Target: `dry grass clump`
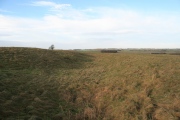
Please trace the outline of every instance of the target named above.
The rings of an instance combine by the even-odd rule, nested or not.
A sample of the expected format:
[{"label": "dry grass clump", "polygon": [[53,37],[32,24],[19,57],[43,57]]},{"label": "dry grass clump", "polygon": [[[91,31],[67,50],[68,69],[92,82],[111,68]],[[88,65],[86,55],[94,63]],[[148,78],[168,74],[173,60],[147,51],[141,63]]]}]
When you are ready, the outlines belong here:
[{"label": "dry grass clump", "polygon": [[[38,48],[39,54],[35,49],[18,49],[10,50],[13,48],[1,48],[0,56],[4,56],[0,63],[4,63],[6,64],[1,64],[2,68],[0,71],[0,97],[0,119],[12,118],[21,119],[28,119],[37,117],[41,119],[86,120],[171,120],[169,119],[176,120],[180,119],[180,67],[179,56],[171,56],[167,54],[161,55],[131,53],[105,54],[95,52],[93,53],[81,53],[62,51],[53,51],[39,50]],[[33,63],[30,63],[31,69],[28,69],[26,60],[30,60],[33,55],[38,60]],[[17,58],[11,57],[12,53],[20,59],[18,65],[22,66],[16,69]],[[29,56],[25,56],[26,51],[27,52]],[[35,55],[33,51],[36,51]]]},{"label": "dry grass clump", "polygon": [[180,100],[178,99],[175,100],[174,101],[173,99],[172,104],[158,104],[158,107],[154,113],[154,118],[158,120],[163,120],[161,119],[166,120],[171,120],[169,119],[175,120],[179,120],[180,118]]},{"label": "dry grass clump", "polygon": [[[145,119],[149,120],[154,119],[162,119],[157,117],[157,111],[160,107],[159,103],[167,101],[170,103],[172,103],[172,99],[165,97],[165,93],[169,95],[179,90],[178,86],[180,85],[178,80],[179,76],[177,73],[179,73],[178,66],[173,64],[173,61],[177,63],[178,59],[177,57],[171,58],[168,56],[159,56],[147,55],[143,56],[140,54],[119,54],[115,55],[105,54],[107,55],[96,54],[98,58],[94,62],[94,72],[90,74],[89,77],[93,76],[97,76],[96,79],[99,78],[98,82],[93,83],[96,85],[90,84],[94,86],[99,85],[89,90],[89,94],[93,95],[95,97],[89,97],[88,92],[83,94],[88,96],[84,96],[89,100],[88,102],[92,105],[91,110],[93,111],[90,115],[95,114],[97,119],[141,119],[145,120]],[[179,119],[177,112],[171,119]],[[99,71],[103,71],[102,72],[101,76],[94,75]],[[172,84],[172,78],[175,84],[170,86],[169,82]],[[164,59],[169,60],[164,64]],[[168,119],[164,114],[160,114],[163,119],[163,115]],[[167,93],[170,89],[172,93]],[[98,64],[100,66],[95,66]],[[92,82],[91,81],[86,82]],[[168,88],[165,87],[168,86]]]}]

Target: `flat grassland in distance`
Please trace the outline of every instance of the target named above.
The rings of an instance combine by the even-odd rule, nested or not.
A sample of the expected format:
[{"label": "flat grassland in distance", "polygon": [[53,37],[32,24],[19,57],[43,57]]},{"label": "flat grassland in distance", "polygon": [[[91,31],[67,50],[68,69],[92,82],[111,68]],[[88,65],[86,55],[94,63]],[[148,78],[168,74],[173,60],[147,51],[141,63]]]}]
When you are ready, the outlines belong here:
[{"label": "flat grassland in distance", "polygon": [[0,119],[4,120],[8,119],[15,120],[29,120],[79,120],[171,120],[180,120],[180,55],[158,54],[127,53],[125,52],[121,53],[80,52],[67,51],[53,50],[55,51],[31,48],[0,48]]}]

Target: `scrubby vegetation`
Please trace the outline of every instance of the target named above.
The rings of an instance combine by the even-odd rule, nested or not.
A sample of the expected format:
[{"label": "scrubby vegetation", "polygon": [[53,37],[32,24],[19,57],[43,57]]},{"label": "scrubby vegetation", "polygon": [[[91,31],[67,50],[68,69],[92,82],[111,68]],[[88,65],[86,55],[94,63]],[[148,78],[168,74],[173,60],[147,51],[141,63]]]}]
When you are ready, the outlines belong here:
[{"label": "scrubby vegetation", "polygon": [[26,119],[61,120],[124,120],[170,120],[168,119],[176,120],[180,119],[180,56],[176,55],[160,54],[161,55],[130,53],[122,53],[112,54],[110,53],[104,54],[96,52],[89,53],[89,52],[82,53],[69,51],[56,51],[27,48],[0,48],[0,119]]}]

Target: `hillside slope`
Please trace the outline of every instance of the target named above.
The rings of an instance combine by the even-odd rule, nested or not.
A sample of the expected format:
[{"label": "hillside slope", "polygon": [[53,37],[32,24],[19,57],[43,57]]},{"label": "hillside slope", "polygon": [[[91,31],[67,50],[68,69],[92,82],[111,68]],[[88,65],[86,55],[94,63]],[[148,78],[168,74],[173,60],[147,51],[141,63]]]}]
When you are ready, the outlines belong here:
[{"label": "hillside slope", "polygon": [[35,69],[33,68],[45,69],[66,68],[75,68],[80,66],[83,62],[87,60],[86,58],[87,55],[82,54],[73,52],[71,51],[58,51],[46,50],[35,48],[0,48],[0,67],[4,69],[17,69],[15,70],[22,69]]},{"label": "hillside slope", "polygon": [[63,106],[65,111],[70,108],[74,108],[59,96],[58,90],[60,83],[56,80],[61,77],[57,74],[63,74],[63,71],[67,71],[71,69],[79,69],[83,66],[85,62],[91,61],[92,57],[87,55],[70,51],[55,51],[47,50],[32,48],[0,48],[0,108],[0,119],[10,118],[15,119],[26,119],[35,116],[33,115],[39,116],[43,119],[51,119],[55,115],[63,111],[59,108],[59,104]]},{"label": "hillside slope", "polygon": [[92,53],[82,53],[67,51],[52,51],[39,49],[19,48],[0,48],[0,97],[0,119],[33,119],[54,120],[58,119],[69,120],[131,120],[176,120],[180,119],[180,56],[170,55],[159,55],[131,53],[104,53],[104,54],[96,52]]}]

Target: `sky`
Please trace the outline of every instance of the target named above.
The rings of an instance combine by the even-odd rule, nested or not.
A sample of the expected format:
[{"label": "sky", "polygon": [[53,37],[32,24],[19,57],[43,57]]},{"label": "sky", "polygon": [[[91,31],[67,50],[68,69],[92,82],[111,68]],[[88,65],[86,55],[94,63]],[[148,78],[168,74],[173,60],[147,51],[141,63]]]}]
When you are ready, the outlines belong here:
[{"label": "sky", "polygon": [[55,49],[85,49],[108,48],[180,48],[180,0],[0,0],[0,47],[29,47],[44,48],[46,49],[54,43]]}]

